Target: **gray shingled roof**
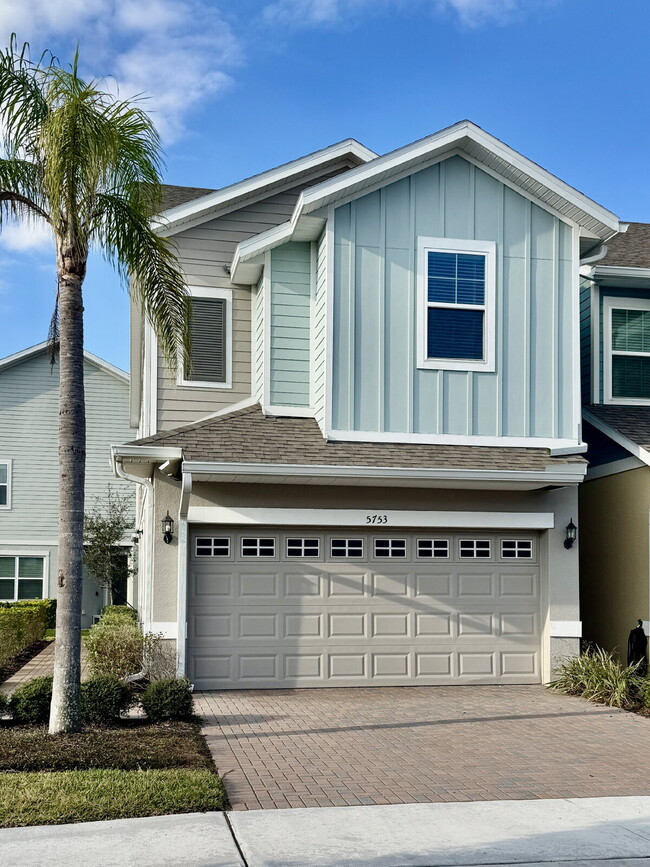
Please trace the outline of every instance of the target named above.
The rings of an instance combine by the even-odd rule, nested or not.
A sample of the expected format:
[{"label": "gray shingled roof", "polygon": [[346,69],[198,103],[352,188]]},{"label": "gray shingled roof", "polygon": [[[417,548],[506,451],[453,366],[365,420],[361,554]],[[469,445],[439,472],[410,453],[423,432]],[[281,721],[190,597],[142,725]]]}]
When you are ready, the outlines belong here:
[{"label": "gray shingled roof", "polygon": [[216,191],[213,189],[189,187],[169,185],[163,185],[162,191],[163,193],[162,210],[166,210],[202,197]]},{"label": "gray shingled roof", "polygon": [[626,233],[617,234],[612,240],[607,242],[608,251],[606,257],[594,264],[599,265],[650,268],[650,224],[631,222]]},{"label": "gray shingled roof", "polygon": [[591,405],[584,408],[596,418],[619,432],[633,442],[642,447],[650,450],[650,407],[639,406]]},{"label": "gray shingled roof", "polygon": [[185,460],[231,463],[264,463],[275,464],[410,468],[542,471],[548,466],[585,461],[579,455],[551,457],[547,448],[525,448],[350,442],[326,442],[315,419],[287,417],[264,417],[259,404],[232,413],[135,441],[134,445],[172,446],[182,448]]}]

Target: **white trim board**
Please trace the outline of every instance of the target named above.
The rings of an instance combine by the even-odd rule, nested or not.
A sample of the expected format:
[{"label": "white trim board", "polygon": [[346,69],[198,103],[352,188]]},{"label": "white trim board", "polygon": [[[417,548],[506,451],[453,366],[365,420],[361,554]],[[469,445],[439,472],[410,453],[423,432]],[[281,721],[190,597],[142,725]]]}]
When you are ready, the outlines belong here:
[{"label": "white trim board", "polygon": [[645,464],[650,465],[650,452],[631,440],[616,429],[601,420],[586,409],[583,409],[583,419],[588,422],[611,439],[626,449]]},{"label": "white trim board", "polygon": [[[47,351],[50,345],[48,341],[45,341],[8,356],[0,360],[0,371],[38,354]],[[122,381],[128,383],[130,378],[129,374],[97,356],[89,351],[84,349],[84,359],[110,374],[115,376]]]},{"label": "white trim board", "polygon": [[330,430],[327,431],[327,440],[338,442],[383,442],[416,444],[473,446],[529,448],[550,449],[552,454],[560,451],[564,454],[578,454],[587,451],[587,444],[578,439],[539,437],[491,436],[392,432],[386,431]]},{"label": "white trim board", "polygon": [[603,378],[604,382],[603,403],[609,405],[642,406],[650,406],[650,398],[625,398],[612,395],[612,384],[613,358],[615,354],[625,357],[634,357],[649,358],[650,354],[641,352],[626,352],[613,349],[612,340],[612,314],[614,309],[623,310],[636,310],[646,312],[650,311],[650,299],[642,298],[624,298],[613,296],[604,296],[603,301]]},{"label": "white trim board", "polygon": [[[372,528],[377,527],[458,528],[474,529],[535,530],[551,529],[555,526],[554,512],[484,512],[400,510],[322,509],[256,508],[233,508],[214,506],[190,506],[188,512],[188,522],[194,523],[241,525],[316,526],[348,526]],[[386,518],[380,522],[372,518]]]},{"label": "white trim board", "polygon": [[588,469],[585,480],[589,481],[640,468],[645,466],[644,462],[633,456],[622,459],[604,464]]},{"label": "white trim board", "polygon": [[176,385],[183,388],[198,388],[214,390],[232,389],[233,367],[233,290],[229,288],[204,287],[193,285],[187,285],[188,294],[193,298],[208,300],[212,299],[225,301],[226,305],[224,321],[225,335],[225,381],[211,381],[189,380],[185,379],[185,372],[180,358],[178,362]]},{"label": "white trim board", "polygon": [[176,621],[163,622],[161,621],[151,621],[149,625],[149,631],[154,634],[161,634],[164,639],[177,639],[178,626]]}]

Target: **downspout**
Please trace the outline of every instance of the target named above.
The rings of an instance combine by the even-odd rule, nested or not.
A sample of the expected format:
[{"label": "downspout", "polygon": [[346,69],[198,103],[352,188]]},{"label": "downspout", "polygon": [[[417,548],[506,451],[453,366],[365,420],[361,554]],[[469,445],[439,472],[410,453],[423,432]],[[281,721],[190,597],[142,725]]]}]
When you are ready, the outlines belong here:
[{"label": "downspout", "polygon": [[192,485],[192,473],[182,472],[181,495],[179,509],[178,550],[177,575],[177,677],[185,676],[186,670],[187,614],[187,575],[188,553],[188,514]]}]

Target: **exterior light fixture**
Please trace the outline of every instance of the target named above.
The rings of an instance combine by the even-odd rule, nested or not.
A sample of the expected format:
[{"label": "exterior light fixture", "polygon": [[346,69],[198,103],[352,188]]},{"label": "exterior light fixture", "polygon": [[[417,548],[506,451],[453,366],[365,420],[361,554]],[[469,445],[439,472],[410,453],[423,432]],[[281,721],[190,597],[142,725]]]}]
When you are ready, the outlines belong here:
[{"label": "exterior light fixture", "polygon": [[566,535],[564,542],[564,547],[569,550],[573,545],[576,540],[577,536],[577,528],[573,521],[572,517],[565,529]]},{"label": "exterior light fixture", "polygon": [[137,545],[143,532],[141,529],[136,529],[133,533],[131,537],[132,543],[135,545]]},{"label": "exterior light fixture", "polygon": [[163,541],[167,544],[171,543],[173,535],[174,522],[170,515],[168,510],[165,517],[162,521],[163,535]]}]

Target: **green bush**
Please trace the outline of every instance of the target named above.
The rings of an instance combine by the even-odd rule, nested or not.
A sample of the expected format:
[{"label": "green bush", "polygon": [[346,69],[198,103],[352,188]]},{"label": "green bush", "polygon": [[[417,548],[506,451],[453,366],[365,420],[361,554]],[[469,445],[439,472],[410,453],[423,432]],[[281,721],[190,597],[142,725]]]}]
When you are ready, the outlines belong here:
[{"label": "green bush", "polygon": [[44,637],[46,628],[47,612],[44,606],[11,605],[0,607],[0,666],[19,654]]},{"label": "green bush", "polygon": [[127,709],[131,701],[131,694],[129,688],[117,677],[110,675],[96,676],[81,684],[81,705],[82,715],[85,722],[101,724],[107,724],[119,718],[121,712]]},{"label": "green bush", "polygon": [[103,620],[91,628],[85,639],[85,645],[89,668],[93,676],[106,675],[121,678],[141,671],[143,663],[144,637],[138,626],[123,619],[116,622]]},{"label": "green bush", "polygon": [[8,706],[8,701],[7,697],[4,693],[0,693],[0,717],[7,712]]},{"label": "green bush", "polygon": [[103,610],[100,623],[121,623],[125,622],[133,624],[137,624],[138,617],[137,610],[127,605],[107,605]]},{"label": "green bush", "polygon": [[639,664],[623,667],[613,654],[595,646],[585,654],[567,659],[556,669],[556,679],[548,685],[552,689],[570,695],[578,695],[593,702],[621,708],[638,707],[644,691],[644,679],[638,675]]},{"label": "green bush", "polygon": [[148,717],[154,722],[166,720],[179,720],[191,717],[193,710],[193,702],[190,682],[185,678],[169,678],[151,682],[142,695],[142,705]]},{"label": "green bush", "polygon": [[41,724],[47,722],[49,718],[52,695],[52,676],[36,677],[19,687],[11,696],[9,702],[9,709],[15,721],[21,723]]},{"label": "green bush", "polygon": [[35,608],[45,612],[46,622],[46,629],[53,629],[56,625],[56,607],[57,603],[56,599],[36,599],[32,600],[21,600],[5,604],[9,607],[18,607]]}]

